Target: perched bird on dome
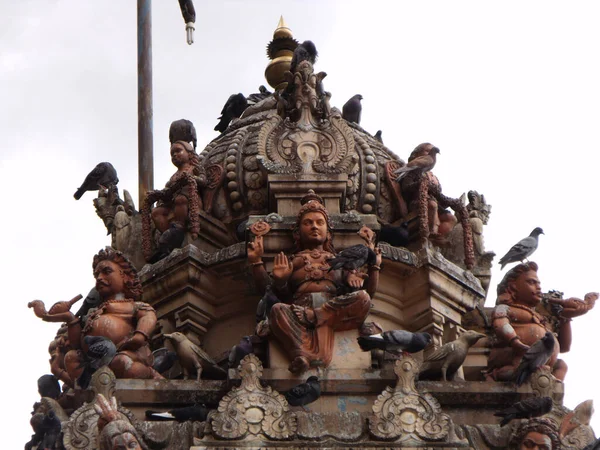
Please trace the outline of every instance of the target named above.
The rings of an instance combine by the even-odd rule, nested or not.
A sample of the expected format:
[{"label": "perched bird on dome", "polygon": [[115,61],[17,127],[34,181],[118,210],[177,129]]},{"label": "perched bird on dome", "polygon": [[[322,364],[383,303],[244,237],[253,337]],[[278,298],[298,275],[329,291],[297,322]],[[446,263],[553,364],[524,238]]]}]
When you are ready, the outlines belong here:
[{"label": "perched bird on dome", "polygon": [[239,343],[233,346],[230,352],[229,357],[229,367],[237,369],[242,359],[249,354],[253,353],[253,345],[251,340],[249,336],[244,336]]},{"label": "perched bird on dome", "polygon": [[502,417],[502,421],[500,422],[500,426],[504,426],[514,419],[528,419],[541,416],[551,411],[553,404],[551,397],[532,397],[516,403],[512,406],[501,411],[494,413],[494,416]]},{"label": "perched bird on dome", "polygon": [[502,270],[505,265],[514,262],[521,262],[529,257],[538,247],[538,238],[540,234],[544,234],[542,228],[536,227],[527,237],[521,240],[516,244],[498,261]]},{"label": "perched bird on dome", "polygon": [[222,109],[219,123],[215,126],[214,130],[223,133],[227,128],[232,120],[236,118],[239,118],[248,106],[248,102],[246,98],[241,92],[230,96]]},{"label": "perched bird on dome", "polygon": [[79,200],[86,191],[96,191],[100,189],[108,189],[110,186],[118,184],[119,181],[116,170],[110,162],[101,162],[87,175],[84,181],[74,194],[74,199]]},{"label": "perched bird on dome", "polygon": [[391,331],[385,331],[379,334],[370,336],[359,336],[357,340],[360,347],[363,351],[369,351],[375,349],[379,349],[397,354],[401,353],[415,353],[420,351],[427,347],[433,339],[429,333],[422,332],[414,333],[403,330],[393,330]]},{"label": "perched bird on dome", "polygon": [[555,340],[553,333],[547,331],[543,337],[532,345],[524,354],[518,367],[515,371],[515,382],[517,386],[521,386],[524,382],[528,380],[531,375],[542,366],[545,365],[552,355],[554,350]]},{"label": "perched bird on dome", "polygon": [[343,105],[342,112],[342,118],[349,122],[360,124],[362,108],[361,101],[363,98],[361,94],[357,94],[352,97]]},{"label": "perched bird on dome", "polygon": [[48,374],[40,376],[37,381],[38,387],[38,392],[41,397],[48,397],[53,399],[57,399],[61,394],[61,388],[57,378],[54,375]]},{"label": "perched bird on dome", "polygon": [[196,130],[192,122],[186,119],[179,119],[171,123],[169,131],[169,142],[173,143],[177,141],[192,142],[194,150],[196,149],[197,143],[197,135]]},{"label": "perched bird on dome", "polygon": [[183,371],[184,379],[188,379],[191,375],[196,374],[196,380],[200,381],[203,371],[213,377],[221,379],[226,377],[226,372],[202,349],[183,334],[178,332],[168,334],[164,334],[164,337],[170,340],[173,344]]},{"label": "perched bird on dome", "polygon": [[410,172],[417,171],[424,173],[433,169],[436,163],[436,155],[440,153],[440,149],[429,143],[422,143],[414,149],[410,156],[406,165],[401,167],[394,172],[397,176],[396,181],[399,182]]},{"label": "perched bird on dome", "polygon": [[249,103],[254,104],[258,103],[268,97],[272,95],[272,92],[267,89],[264,85],[260,85],[262,86],[259,86],[259,93],[254,93],[249,95],[247,99]]},{"label": "perched bird on dome", "polygon": [[375,139],[381,143],[383,143],[382,136],[382,130],[378,130],[374,136]]},{"label": "perched bird on dome", "polygon": [[315,401],[321,396],[321,390],[318,378],[317,376],[310,376],[305,383],[300,384],[287,391],[284,395],[286,399],[291,406],[302,406],[302,407]]},{"label": "perched bird on dome", "polygon": [[303,61],[308,61],[314,65],[318,56],[318,53],[315,45],[311,40],[306,40],[297,46],[293,54],[290,67],[290,72],[293,74],[296,70],[298,65]]},{"label": "perched bird on dome", "polygon": [[358,269],[362,267],[366,264],[372,265],[376,264],[376,258],[377,256],[375,252],[364,244],[358,244],[347,248],[338,253],[335,257],[327,261],[330,267],[328,271],[342,269],[350,271]]}]

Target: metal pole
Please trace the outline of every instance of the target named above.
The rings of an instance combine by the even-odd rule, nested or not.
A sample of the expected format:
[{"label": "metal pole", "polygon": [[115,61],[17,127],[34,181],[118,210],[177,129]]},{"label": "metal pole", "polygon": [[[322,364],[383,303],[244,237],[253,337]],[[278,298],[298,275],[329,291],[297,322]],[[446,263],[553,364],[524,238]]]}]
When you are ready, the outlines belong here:
[{"label": "metal pole", "polygon": [[152,47],[151,0],[137,0],[137,28],[138,66],[138,160],[139,198],[138,209],[141,209],[146,193],[153,188],[153,117],[152,94]]}]

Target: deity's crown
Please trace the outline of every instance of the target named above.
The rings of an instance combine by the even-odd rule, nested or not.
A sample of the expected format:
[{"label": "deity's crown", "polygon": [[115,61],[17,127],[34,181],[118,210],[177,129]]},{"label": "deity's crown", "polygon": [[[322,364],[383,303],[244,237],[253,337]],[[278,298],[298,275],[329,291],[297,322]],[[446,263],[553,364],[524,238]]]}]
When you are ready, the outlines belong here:
[{"label": "deity's crown", "polygon": [[333,228],[328,212],[324,204],[324,199],[320,196],[316,194],[314,190],[310,189],[309,188],[308,192],[301,200],[302,207],[300,209],[297,216],[297,224],[299,224],[301,219],[303,215],[309,212],[319,212],[324,215],[327,221],[328,228]]}]

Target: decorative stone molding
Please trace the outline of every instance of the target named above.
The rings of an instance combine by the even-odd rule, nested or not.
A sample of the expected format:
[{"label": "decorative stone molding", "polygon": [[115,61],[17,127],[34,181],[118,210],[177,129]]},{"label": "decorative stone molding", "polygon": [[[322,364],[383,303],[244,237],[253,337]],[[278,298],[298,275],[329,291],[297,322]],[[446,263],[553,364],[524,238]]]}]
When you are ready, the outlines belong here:
[{"label": "decorative stone molding", "polygon": [[274,440],[292,439],[296,435],[297,425],[296,414],[289,411],[288,403],[283,396],[268,386],[264,388],[259,381],[263,371],[262,364],[254,354],[250,354],[243,359],[240,365],[241,386],[234,388],[222,398],[217,411],[209,416],[213,435],[218,438],[231,440],[263,435]]},{"label": "decorative stone molding", "polygon": [[409,441],[447,441],[452,423],[449,416],[441,412],[440,404],[431,394],[418,392],[415,385],[415,378],[418,374],[420,365],[413,357],[406,356],[401,360],[397,361],[394,368],[398,381],[395,388],[387,387],[378,397],[373,406],[373,414],[369,421],[369,431],[374,438],[380,440]]}]

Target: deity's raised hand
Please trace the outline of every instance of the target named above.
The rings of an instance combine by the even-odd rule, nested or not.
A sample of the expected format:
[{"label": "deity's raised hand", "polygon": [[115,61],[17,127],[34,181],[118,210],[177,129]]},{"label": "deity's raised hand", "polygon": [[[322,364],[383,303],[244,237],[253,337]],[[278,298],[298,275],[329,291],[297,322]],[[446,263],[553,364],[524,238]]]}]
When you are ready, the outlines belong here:
[{"label": "deity's raised hand", "polygon": [[288,260],[287,256],[282,252],[281,252],[274,257],[274,263],[272,271],[272,275],[275,281],[286,282],[291,275],[293,271],[293,266],[292,262]]},{"label": "deity's raised hand", "polygon": [[28,307],[33,308],[35,315],[45,321],[52,322],[61,322],[73,320],[74,316],[70,311],[70,307],[82,298],[82,295],[78,295],[69,301],[63,301],[55,303],[50,309],[49,311],[46,311],[44,302],[40,300],[36,300],[29,302]]},{"label": "deity's raised hand", "polygon": [[557,304],[563,307],[560,316],[567,318],[571,318],[583,315],[593,308],[597,299],[599,298],[599,294],[595,292],[591,292],[586,294],[583,301],[577,298],[561,299],[557,299],[549,298],[547,302]]},{"label": "deity's raised hand", "polygon": [[247,251],[248,261],[251,263],[261,262],[260,261],[264,253],[263,236],[256,236],[253,242],[248,243]]}]

